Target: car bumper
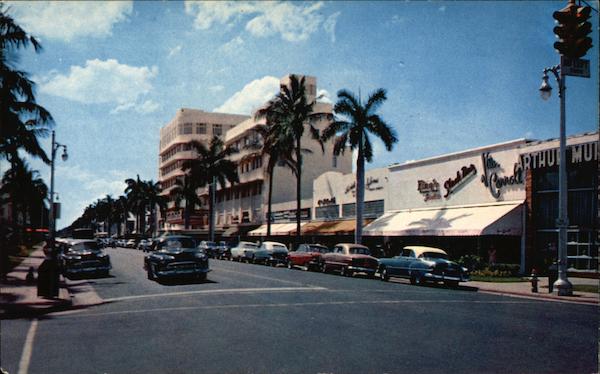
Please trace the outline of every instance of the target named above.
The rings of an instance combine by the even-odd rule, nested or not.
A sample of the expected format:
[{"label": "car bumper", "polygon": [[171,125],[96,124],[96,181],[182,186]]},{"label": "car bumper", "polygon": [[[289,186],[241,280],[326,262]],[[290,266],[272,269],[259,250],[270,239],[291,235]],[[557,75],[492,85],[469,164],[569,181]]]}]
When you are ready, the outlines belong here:
[{"label": "car bumper", "polygon": [[347,268],[348,270],[356,273],[360,273],[360,272],[369,274],[370,275],[375,274],[376,270],[376,269],[369,268],[356,266],[348,266]]},{"label": "car bumper", "polygon": [[211,271],[211,269],[201,268],[194,269],[180,269],[164,270],[160,270],[156,271],[156,275],[162,277],[167,277],[190,276],[202,274],[206,274]]},{"label": "car bumper", "polygon": [[427,279],[433,281],[448,281],[465,282],[470,281],[469,277],[465,276],[455,276],[441,275],[429,273],[425,273],[424,276]]},{"label": "car bumper", "polygon": [[84,267],[76,268],[66,268],[64,271],[65,274],[76,274],[87,273],[104,272],[108,271],[112,268],[109,264],[105,266]]}]

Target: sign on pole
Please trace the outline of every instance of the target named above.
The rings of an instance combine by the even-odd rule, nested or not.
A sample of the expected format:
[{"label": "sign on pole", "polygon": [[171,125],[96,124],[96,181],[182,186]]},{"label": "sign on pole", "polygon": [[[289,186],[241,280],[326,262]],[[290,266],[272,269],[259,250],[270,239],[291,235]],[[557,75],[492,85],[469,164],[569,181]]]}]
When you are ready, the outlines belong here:
[{"label": "sign on pole", "polygon": [[590,78],[590,67],[589,60],[581,59],[577,59],[561,56],[561,68],[564,75],[573,76],[579,77]]}]

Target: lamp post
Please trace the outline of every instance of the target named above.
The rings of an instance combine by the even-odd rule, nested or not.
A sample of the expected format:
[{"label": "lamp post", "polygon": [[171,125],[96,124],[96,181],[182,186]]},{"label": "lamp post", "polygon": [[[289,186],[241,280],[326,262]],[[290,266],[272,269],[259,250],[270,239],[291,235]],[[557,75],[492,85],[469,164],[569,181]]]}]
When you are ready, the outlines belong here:
[{"label": "lamp post", "polygon": [[52,248],[51,249],[54,255],[54,245],[55,233],[56,221],[55,217],[54,196],[54,170],[56,153],[60,147],[64,148],[61,157],[64,162],[68,159],[67,149],[67,145],[60,144],[55,141],[55,131],[52,131],[52,140],[51,147],[52,145],[51,156],[50,196],[50,215],[49,224],[50,228],[49,232],[51,241]]},{"label": "lamp post", "polygon": [[572,296],[572,284],[568,281],[567,274],[567,229],[568,225],[567,196],[567,180],[566,167],[567,163],[566,152],[565,115],[565,74],[560,64],[555,66],[543,69],[542,86],[539,88],[542,99],[547,100],[551,97],[552,88],[548,82],[548,73],[550,72],[554,75],[559,88],[560,108],[560,127],[559,150],[559,196],[558,217],[556,221],[556,225],[558,229],[558,278],[553,285],[558,291],[558,296]]}]

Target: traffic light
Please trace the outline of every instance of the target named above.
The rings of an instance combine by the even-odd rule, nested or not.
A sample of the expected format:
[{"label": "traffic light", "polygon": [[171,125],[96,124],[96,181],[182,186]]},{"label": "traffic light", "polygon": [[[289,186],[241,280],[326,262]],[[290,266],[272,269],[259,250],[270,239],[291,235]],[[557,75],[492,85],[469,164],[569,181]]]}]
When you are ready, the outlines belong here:
[{"label": "traffic light", "polygon": [[558,25],[554,28],[554,32],[559,40],[554,43],[554,47],[560,54],[570,58],[582,58],[592,46],[592,40],[588,35],[591,31],[591,25],[588,21],[592,9],[588,6],[577,6],[572,0],[566,7],[553,13],[553,18],[557,21]]}]

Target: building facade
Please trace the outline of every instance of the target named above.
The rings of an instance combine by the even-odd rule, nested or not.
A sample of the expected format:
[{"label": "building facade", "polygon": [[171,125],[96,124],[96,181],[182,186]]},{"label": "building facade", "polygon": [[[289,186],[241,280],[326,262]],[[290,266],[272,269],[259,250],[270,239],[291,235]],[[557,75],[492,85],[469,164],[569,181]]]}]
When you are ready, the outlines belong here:
[{"label": "building facade", "polygon": [[[520,264],[521,272],[526,273],[533,268],[545,270],[557,257],[556,251],[558,230],[555,224],[558,213],[558,140],[538,141],[518,140],[407,163],[389,166],[389,182],[384,215],[364,228],[364,235],[390,244],[394,250],[410,244],[433,245],[446,249],[453,258],[474,254],[484,258],[499,262]],[[572,136],[567,139],[568,203],[569,226],[568,250],[569,272],[598,272],[598,133]]]},{"label": "building facade", "polygon": [[[190,148],[189,141],[196,140],[208,144],[213,135],[221,136],[226,146],[234,147],[240,151],[231,156],[231,160],[237,163],[239,182],[233,185],[217,186],[215,197],[215,220],[218,237],[237,237],[266,224],[267,218],[268,175],[266,171],[268,155],[262,155],[250,146],[261,142],[256,128],[265,122],[257,120],[252,116],[245,116],[206,112],[190,109],[181,109],[170,123],[161,129],[159,161],[159,178],[165,194],[169,194],[177,179],[183,176],[182,165],[185,160],[196,157],[195,152]],[[333,142],[324,143],[323,147],[310,136],[310,132],[306,130],[301,141],[302,148],[307,150],[303,155],[302,183],[301,187],[302,219],[308,221],[312,216],[313,180],[327,171],[352,172],[352,161],[350,151],[342,156],[333,157]],[[279,164],[273,172],[272,221],[277,224],[295,222],[296,200],[296,179],[291,170]],[[200,188],[197,193],[203,201],[202,207],[197,207],[191,221],[191,229],[202,235],[208,228],[208,188]],[[176,207],[172,200],[166,215],[162,221],[165,230],[183,230],[183,209]],[[304,76],[308,101],[316,101],[317,82],[315,77]],[[332,104],[316,102],[315,112],[332,114]],[[330,122],[325,119],[319,119],[313,126],[322,131]],[[290,75],[281,79],[281,85],[289,85]]]}]

